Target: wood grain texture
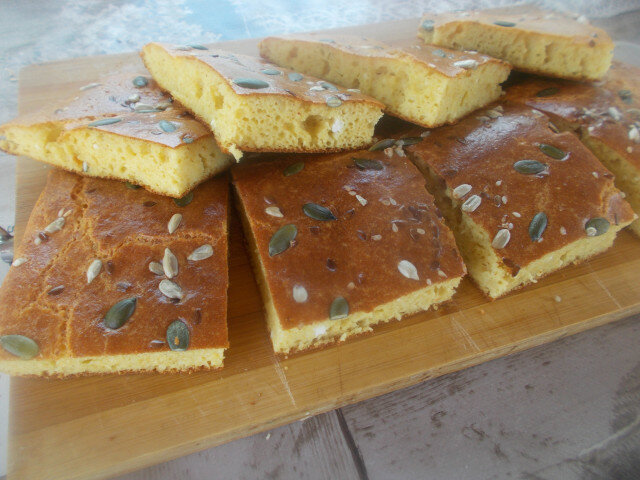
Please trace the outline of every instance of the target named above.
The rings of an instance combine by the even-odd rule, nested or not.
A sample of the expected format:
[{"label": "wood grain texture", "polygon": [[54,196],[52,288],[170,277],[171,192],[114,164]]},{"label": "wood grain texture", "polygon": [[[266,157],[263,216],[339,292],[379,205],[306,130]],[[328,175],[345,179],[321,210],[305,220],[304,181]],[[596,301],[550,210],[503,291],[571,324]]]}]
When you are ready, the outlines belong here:
[{"label": "wood grain texture", "polygon": [[[68,380],[12,379],[8,478],[50,479],[103,478],[147,466],[365,399],[504,355],[548,342],[640,311],[640,241],[623,231],[612,250],[580,266],[567,268],[532,286],[497,301],[488,302],[467,279],[449,306],[376,328],[375,334],[319,351],[279,360],[272,353],[262,313],[262,305],[249,265],[236,217],[231,222],[230,253],[229,328],[230,347],[223,371],[185,375],[130,375],[79,378]],[[139,69],[138,58],[134,54],[79,59],[29,67],[20,76],[20,111],[27,112],[46,102],[66,95],[109,71]],[[23,158],[17,168],[16,230],[21,234],[33,204],[44,183],[45,167]],[[386,40],[411,36],[415,29],[415,19],[342,30]],[[224,47],[241,53],[255,53],[255,41],[228,42]]]}]

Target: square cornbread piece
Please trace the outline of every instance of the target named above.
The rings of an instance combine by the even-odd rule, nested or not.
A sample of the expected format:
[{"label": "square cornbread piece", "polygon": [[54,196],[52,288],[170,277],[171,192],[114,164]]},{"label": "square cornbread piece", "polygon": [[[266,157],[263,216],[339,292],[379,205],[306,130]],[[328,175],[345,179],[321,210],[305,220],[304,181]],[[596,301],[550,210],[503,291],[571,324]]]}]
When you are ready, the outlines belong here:
[{"label": "square cornbread piece", "polygon": [[226,178],[212,179],[179,201],[128,187],[123,183],[78,176],[61,170],[52,170],[45,188],[35,206],[11,268],[0,289],[0,371],[12,375],[36,375],[59,376],[147,371],[189,371],[222,367],[224,352],[228,345],[226,319],[227,299],[227,214],[228,190]]},{"label": "square cornbread piece", "polygon": [[246,237],[265,305],[267,321],[274,349],[278,353],[288,353],[343,340],[349,336],[371,331],[373,325],[427,309],[451,298],[465,271],[451,233],[441,221],[420,173],[406,158],[390,158],[382,152],[357,151],[352,153],[318,157],[296,157],[234,167],[233,176]]},{"label": "square cornbread piece", "polygon": [[357,92],[347,91],[319,79],[282,69],[259,58],[200,47],[196,48],[155,43],[149,43],[143,49],[141,55],[147,67],[159,84],[181,102],[200,119],[209,125],[222,149],[239,159],[244,151],[305,152],[324,152],[358,148],[370,144],[375,126],[382,114],[380,103]]},{"label": "square cornbread piece", "polygon": [[220,151],[212,134],[162,91],[148,75],[118,74],[81,87],[76,97],[71,100],[16,119],[0,127],[0,148],[12,154],[27,156],[82,175],[123,180],[143,186],[149,191],[178,198],[183,196],[200,183],[228,167],[233,159]]},{"label": "square cornbread piece", "polygon": [[579,80],[601,78],[608,70],[613,54],[614,44],[606,32],[589,24],[586,18],[575,15],[542,10],[534,6],[521,6],[474,11],[460,11],[437,14],[427,14],[423,17],[417,34],[427,44],[444,46],[450,48],[476,50],[511,63],[515,69],[548,76]]},{"label": "square cornbread piece", "polygon": [[613,176],[572,133],[555,133],[549,128],[547,117],[526,107],[504,104],[474,114],[458,124],[434,130],[424,142],[407,147],[408,155],[426,176],[428,185],[456,237],[457,242],[471,276],[486,295],[494,299],[516,288],[530,283],[564,266],[581,261],[607,249],[611,246],[618,231],[634,220],[635,215],[613,182]]},{"label": "square cornbread piece", "polygon": [[[640,213],[640,68],[614,61],[610,70],[602,81],[594,83],[580,83],[535,77],[522,78],[508,89],[508,98],[513,101],[524,104],[547,114],[558,129],[577,132],[583,142],[614,175],[616,186],[626,194],[626,198],[636,213]],[[636,220],[628,227],[636,234],[640,236],[640,221]]]},{"label": "square cornbread piece", "polygon": [[506,63],[484,55],[421,45],[415,40],[388,45],[374,40],[353,36],[333,36],[329,38],[320,34],[305,34],[280,37],[268,37],[260,42],[260,51],[264,57],[280,65],[329,80],[345,87],[356,88],[384,103],[387,113],[426,127],[433,127],[456,121],[468,113],[497,99],[502,91],[500,85],[509,76],[510,66]]}]

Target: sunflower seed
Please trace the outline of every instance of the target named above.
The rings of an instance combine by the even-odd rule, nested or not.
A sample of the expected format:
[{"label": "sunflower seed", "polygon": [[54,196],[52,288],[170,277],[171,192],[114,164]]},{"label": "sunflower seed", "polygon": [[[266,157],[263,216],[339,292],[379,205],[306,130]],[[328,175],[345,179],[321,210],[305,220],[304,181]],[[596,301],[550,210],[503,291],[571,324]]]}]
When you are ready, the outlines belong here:
[{"label": "sunflower seed", "polygon": [[304,213],[309,217],[316,220],[323,221],[329,221],[337,219],[330,209],[326,207],[313,203],[305,203],[302,208]]},{"label": "sunflower seed", "polygon": [[436,49],[432,51],[432,55],[433,54],[441,58],[446,58],[446,55],[444,51],[440,49]]},{"label": "sunflower seed", "polygon": [[301,285],[295,285],[292,290],[292,294],[294,299],[297,303],[303,303],[307,301],[308,297],[308,293],[305,287]]},{"label": "sunflower seed", "polygon": [[178,274],[178,262],[177,258],[169,248],[165,248],[165,251],[162,263],[163,269],[166,277],[170,279],[174,277]]},{"label": "sunflower seed", "polygon": [[434,21],[430,19],[425,19],[421,24],[421,29],[425,31],[430,32],[434,30]]},{"label": "sunflower seed", "polygon": [[127,181],[125,184],[126,188],[134,190],[140,189],[142,187],[140,186]]},{"label": "sunflower seed", "polygon": [[174,132],[178,127],[175,123],[165,120],[161,120],[158,124],[159,128],[165,132],[168,133]]},{"label": "sunflower seed", "polygon": [[568,158],[568,154],[562,150],[552,145],[544,144],[539,144],[539,149],[546,155],[557,160],[561,160],[563,161]]},{"label": "sunflower seed", "polygon": [[513,27],[517,24],[516,23],[508,21],[507,21],[497,20],[499,21],[495,21],[494,24],[499,26],[506,27]]},{"label": "sunflower seed", "polygon": [[156,205],[157,203],[157,202],[149,200],[144,202],[143,203],[142,205],[146,207],[152,207]]},{"label": "sunflower seed", "polygon": [[126,323],[133,314],[136,308],[137,300],[136,296],[130,298],[124,299],[118,302],[110,308],[104,318],[104,323],[107,328],[112,329],[118,329]]},{"label": "sunflower seed", "polygon": [[551,96],[557,93],[558,93],[558,88],[554,87],[550,87],[539,91],[534,95],[537,97],[544,97]]},{"label": "sunflower seed", "polygon": [[534,175],[544,173],[547,171],[548,165],[542,163],[535,160],[530,160],[527,159],[518,161],[513,164],[513,168],[519,173],[526,175]]},{"label": "sunflower seed", "polygon": [[289,248],[297,235],[297,230],[296,226],[292,224],[289,224],[282,227],[274,233],[269,243],[269,255],[272,257],[283,252]]},{"label": "sunflower seed", "polygon": [[538,212],[533,218],[530,223],[528,231],[529,231],[529,235],[532,241],[539,241],[543,234],[547,226],[548,220],[547,215],[543,212]]},{"label": "sunflower seed", "polygon": [[172,106],[172,102],[170,101],[164,101],[159,103],[154,106],[154,109],[162,111],[166,110]]},{"label": "sunflower seed", "polygon": [[282,73],[282,72],[276,69],[265,69],[261,70],[261,73],[268,75],[281,75]]},{"label": "sunflower seed", "polygon": [[168,223],[168,230],[170,234],[174,233],[181,223],[182,219],[183,218],[181,214],[177,213],[173,215],[172,216]]},{"label": "sunflower seed", "polygon": [[616,121],[620,121],[622,119],[622,115],[620,111],[615,107],[609,107],[607,111],[610,116]]},{"label": "sunflower seed", "polygon": [[213,247],[209,244],[204,244],[193,251],[187,258],[190,261],[198,261],[206,259],[213,255]]},{"label": "sunflower seed", "polygon": [[28,260],[24,257],[20,257],[13,260],[13,261],[11,265],[15,267],[21,266],[23,264]]},{"label": "sunflower seed", "polygon": [[188,44],[185,46],[187,46],[193,49],[202,50],[208,50],[208,48],[200,44]]},{"label": "sunflower seed", "polygon": [[389,139],[384,139],[377,142],[369,148],[369,151],[377,151],[384,150],[395,145],[395,139],[387,138]]},{"label": "sunflower seed", "polygon": [[135,93],[137,94],[130,95],[125,101],[125,104],[131,104],[139,102],[141,98],[139,94]]},{"label": "sunflower seed", "polygon": [[117,117],[112,117],[110,118],[105,118],[91,122],[86,126],[91,127],[95,127],[109,125],[117,123],[121,121],[121,119]]},{"label": "sunflower seed", "polygon": [[292,164],[287,167],[283,170],[283,175],[287,177],[290,176],[294,175],[300,172],[304,167],[304,162],[298,162],[293,164]]},{"label": "sunflower seed", "polygon": [[640,143],[640,130],[635,126],[637,125],[633,124],[630,127],[628,134],[628,138],[636,143]]},{"label": "sunflower seed", "polygon": [[102,261],[98,259],[94,259],[91,263],[87,271],[87,283],[89,284],[97,277],[101,270],[102,266]]},{"label": "sunflower seed", "polygon": [[158,262],[154,261],[153,261],[151,262],[150,262],[148,267],[151,272],[155,274],[160,276],[164,276],[164,270],[162,264]]},{"label": "sunflower seed", "polygon": [[303,79],[303,75],[297,72],[291,72],[287,74],[290,81],[294,81],[295,82],[300,81]]},{"label": "sunflower seed", "polygon": [[492,242],[492,247],[495,249],[501,249],[505,247],[508,243],[510,239],[510,231],[507,229],[500,229],[495,236]]},{"label": "sunflower seed", "polygon": [[260,89],[269,87],[269,83],[265,81],[257,79],[251,78],[238,78],[233,80],[233,83],[243,88],[252,89]]},{"label": "sunflower seed", "polygon": [[162,294],[169,298],[174,299],[181,299],[184,297],[184,293],[180,286],[170,280],[164,279],[159,283],[159,289]]},{"label": "sunflower seed", "polygon": [[328,107],[338,107],[342,105],[342,100],[336,96],[331,96],[327,97],[325,101]]},{"label": "sunflower seed", "polygon": [[381,170],[385,167],[380,161],[375,159],[357,158],[353,157],[352,159],[357,167],[361,170]]},{"label": "sunflower seed", "polygon": [[406,137],[399,139],[396,143],[400,146],[409,146],[414,145],[421,142],[424,138],[424,137],[419,136],[421,137]]},{"label": "sunflower seed", "polygon": [[88,173],[89,167],[86,161],[82,163],[82,171],[86,173],[87,171]]},{"label": "sunflower seed", "polygon": [[343,319],[347,317],[349,313],[349,307],[347,302],[344,297],[336,297],[333,301],[330,307],[329,316],[330,320],[336,320]]},{"label": "sunflower seed", "polygon": [[134,78],[132,82],[135,87],[140,88],[144,87],[148,85],[148,80],[146,77],[142,76],[138,76]]},{"label": "sunflower seed", "polygon": [[461,210],[465,212],[472,212],[474,211],[480,206],[481,202],[481,197],[475,194],[471,196],[461,205]]},{"label": "sunflower seed", "polygon": [[79,88],[80,91],[85,91],[91,89],[92,89],[101,85],[100,83],[90,83]]},{"label": "sunflower seed", "polygon": [[331,129],[332,133],[338,133],[343,130],[344,126],[344,122],[342,119],[338,118],[332,123]]},{"label": "sunflower seed", "polygon": [[39,352],[39,348],[36,342],[30,338],[22,335],[5,335],[0,337],[0,344],[5,351],[24,360],[28,360],[34,358]]},{"label": "sunflower seed", "polygon": [[585,230],[588,236],[598,236],[603,234],[607,232],[610,226],[610,222],[601,217],[595,217],[586,222],[585,226]]},{"label": "sunflower seed", "polygon": [[454,66],[459,68],[475,70],[478,66],[478,62],[476,60],[470,59],[466,59],[468,60],[463,60],[457,61],[453,63]]},{"label": "sunflower seed", "polygon": [[150,113],[158,111],[154,106],[147,104],[141,103],[137,103],[134,108],[134,111],[140,113]]},{"label": "sunflower seed", "polygon": [[280,209],[276,206],[270,206],[266,208],[265,207],[265,212],[269,215],[274,217],[283,218],[283,215]]},{"label": "sunflower seed", "polygon": [[172,351],[185,351],[188,349],[190,341],[190,334],[188,326],[181,320],[176,320],[171,323],[167,329],[166,336],[166,341]]},{"label": "sunflower seed", "polygon": [[177,199],[175,197],[173,200],[176,205],[180,207],[184,207],[188,205],[192,202],[194,196],[193,192],[189,192],[189,193],[182,197]]},{"label": "sunflower seed", "polygon": [[462,184],[456,187],[455,187],[452,193],[454,199],[460,199],[467,195],[472,189],[472,186],[468,184]]},{"label": "sunflower seed", "polygon": [[419,280],[419,278],[417,270],[413,263],[412,263],[407,260],[402,260],[398,263],[397,267],[399,271],[404,277],[415,280]]},{"label": "sunflower seed", "polygon": [[358,194],[355,195],[355,196],[358,201],[362,206],[366,206],[367,205],[367,201],[365,198]]},{"label": "sunflower seed", "polygon": [[63,217],[59,217],[51,223],[45,227],[44,232],[47,233],[51,234],[61,230],[64,227],[65,223],[65,218]]}]

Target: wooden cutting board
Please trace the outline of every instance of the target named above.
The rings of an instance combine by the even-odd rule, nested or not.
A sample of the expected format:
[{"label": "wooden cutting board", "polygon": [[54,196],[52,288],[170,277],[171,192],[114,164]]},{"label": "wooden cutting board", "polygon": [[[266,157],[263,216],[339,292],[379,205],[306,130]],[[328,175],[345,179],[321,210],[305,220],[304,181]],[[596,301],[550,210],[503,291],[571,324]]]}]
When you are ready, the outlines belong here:
[{"label": "wooden cutting board", "polygon": [[[231,346],[222,371],[187,374],[149,374],[76,378],[70,380],[12,379],[11,386],[8,478],[13,479],[59,479],[104,478],[151,465],[413,384],[443,374],[541,344],[636,313],[640,311],[640,240],[623,231],[611,250],[580,266],[567,268],[538,283],[497,301],[488,302],[468,280],[464,281],[450,306],[375,328],[375,333],[329,348],[279,361],[273,354],[264,321],[261,301],[252,275],[236,216],[231,219],[230,247],[229,332]],[[20,112],[32,111],[44,104],[73,94],[80,86],[97,80],[100,75],[114,70],[135,71],[142,66],[136,54],[84,58],[31,66],[20,72]],[[44,184],[47,167],[27,159],[20,159],[17,169],[16,230],[20,237],[33,205]],[[417,19],[343,29],[347,33],[362,34],[382,40],[396,40],[413,36]],[[256,40],[225,42],[224,47],[240,53],[257,53]]]}]

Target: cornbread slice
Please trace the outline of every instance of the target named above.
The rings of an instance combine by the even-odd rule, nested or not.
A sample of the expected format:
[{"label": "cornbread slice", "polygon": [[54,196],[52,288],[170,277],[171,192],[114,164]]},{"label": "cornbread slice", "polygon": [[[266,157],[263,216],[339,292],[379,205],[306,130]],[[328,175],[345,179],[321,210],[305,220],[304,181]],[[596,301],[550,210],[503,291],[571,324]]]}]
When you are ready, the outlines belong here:
[{"label": "cornbread slice", "polygon": [[459,49],[472,49],[512,63],[515,69],[549,76],[580,80],[601,78],[607,71],[612,60],[614,44],[605,31],[589,24],[585,17],[569,14],[546,11],[530,5],[474,11],[461,11],[438,14],[426,14],[422,19],[418,35],[425,43]]},{"label": "cornbread slice", "polygon": [[128,188],[124,183],[79,176],[59,170],[52,170],[45,188],[35,206],[13,264],[0,289],[0,371],[13,375],[46,375],[50,376],[147,371],[188,371],[222,367],[224,350],[228,347],[226,322],[227,264],[227,214],[228,190],[226,177],[209,181],[181,200],[151,194],[141,189]]},{"label": "cornbread slice", "polygon": [[350,92],[317,79],[280,69],[258,58],[217,50],[197,49],[150,42],[143,49],[141,55],[147,67],[159,84],[211,127],[222,149],[239,159],[244,151],[313,152],[353,149],[370,144],[375,124],[381,116],[382,105],[372,99],[355,92]]},{"label": "cornbread slice", "polygon": [[[556,127],[563,130],[576,132],[584,143],[615,176],[615,185],[626,194],[626,198],[636,213],[640,213],[640,68],[614,61],[610,70],[601,82],[591,83],[579,83],[535,77],[520,78],[508,91],[508,98],[512,101],[529,106],[547,114]],[[640,237],[640,221],[636,220],[628,227]]]},{"label": "cornbread slice", "polygon": [[504,62],[479,54],[418,45],[417,41],[399,42],[393,45],[355,36],[333,36],[330,40],[319,34],[307,34],[281,37],[268,37],[260,42],[260,51],[264,57],[280,65],[329,80],[346,87],[356,88],[384,103],[387,113],[426,127],[433,127],[456,121],[468,113],[497,99],[502,92],[500,85],[509,75],[510,67]]},{"label": "cornbread slice", "polygon": [[579,262],[609,248],[618,232],[636,217],[620,191],[614,187],[613,177],[572,133],[553,133],[548,126],[548,117],[525,107],[505,104],[475,114],[455,125],[433,130],[425,142],[407,147],[408,154],[424,174],[440,208],[452,229],[470,274],[483,292],[494,299],[516,288],[536,281],[544,275],[570,264]]},{"label": "cornbread slice", "polygon": [[373,325],[427,309],[451,298],[465,271],[451,232],[443,224],[418,170],[404,158],[389,158],[382,152],[359,151],[351,153],[267,161],[234,167],[233,178],[256,275],[261,288],[274,350],[278,353],[288,353],[343,340],[349,336],[371,331]]},{"label": "cornbread slice", "polygon": [[42,110],[38,113],[21,117],[0,127],[0,148],[12,154],[28,156],[64,169],[89,176],[124,180],[140,185],[153,192],[178,198],[183,196],[201,182],[227,168],[232,162],[231,157],[222,153],[210,132],[156,86],[154,81],[143,75],[120,74],[105,78],[101,82],[84,86],[73,100]]}]

